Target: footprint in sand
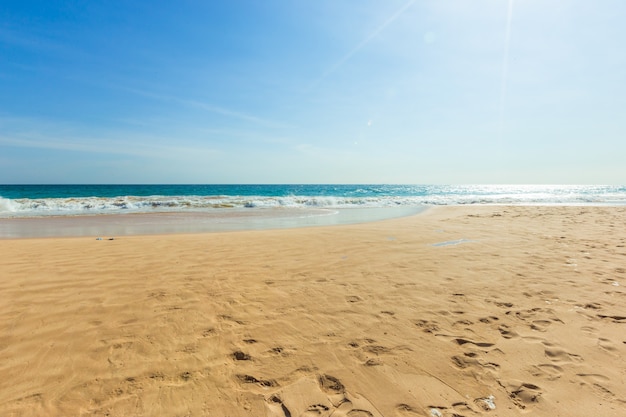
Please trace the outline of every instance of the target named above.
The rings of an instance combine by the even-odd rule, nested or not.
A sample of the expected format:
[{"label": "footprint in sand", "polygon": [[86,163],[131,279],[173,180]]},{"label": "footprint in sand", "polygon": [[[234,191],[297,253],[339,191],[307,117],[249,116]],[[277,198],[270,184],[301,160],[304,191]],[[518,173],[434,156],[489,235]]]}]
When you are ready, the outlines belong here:
[{"label": "footprint in sand", "polygon": [[538,364],[540,365],[535,365],[530,368],[529,372],[532,376],[550,381],[558,380],[563,374],[563,368],[557,365],[551,364]]},{"label": "footprint in sand", "polygon": [[511,339],[519,337],[518,333],[514,331],[511,327],[505,324],[503,324],[498,327],[498,330],[503,338],[507,339]]},{"label": "footprint in sand", "polygon": [[598,341],[598,346],[603,350],[615,356],[619,355],[618,354],[618,349],[614,343],[610,340],[605,338],[599,338]]},{"label": "footprint in sand", "polygon": [[432,333],[436,332],[440,330],[440,328],[437,322],[422,319],[418,319],[413,321],[414,324],[419,328],[426,333]]},{"label": "footprint in sand", "polygon": [[474,324],[471,320],[465,319],[461,319],[463,320],[458,320],[453,323],[452,322],[452,327],[456,328],[460,327],[465,328]]},{"label": "footprint in sand", "polygon": [[268,406],[275,416],[279,416],[292,417],[292,415],[288,408],[284,404],[280,396],[276,395],[271,395],[266,401]]},{"label": "footprint in sand", "polygon": [[318,377],[318,381],[320,389],[327,395],[333,406],[338,407],[347,401],[348,401],[345,395],[345,388],[343,384],[336,378],[332,376],[324,374]]},{"label": "footprint in sand", "polygon": [[235,360],[238,361],[247,361],[252,359],[250,355],[245,353],[241,351],[234,351],[232,355]]},{"label": "footprint in sand", "polygon": [[491,411],[496,409],[495,401],[495,397],[494,396],[490,396],[488,397],[478,398],[474,400],[474,404],[480,409],[487,412]]},{"label": "footprint in sand", "polygon": [[514,317],[529,324],[531,329],[542,332],[546,331],[548,327],[554,323],[564,323],[561,319],[557,317],[553,309],[545,308],[532,308],[532,309],[516,311]]},{"label": "footprint in sand", "polygon": [[265,388],[278,386],[277,382],[273,380],[263,379],[259,379],[253,376],[245,374],[238,374],[236,376],[239,381],[244,384],[253,384]]},{"label": "footprint in sand", "polygon": [[576,376],[581,384],[590,387],[596,395],[603,399],[608,400],[613,399],[616,395],[605,386],[606,383],[610,382],[609,378],[605,376],[600,374],[585,373],[581,373],[576,375]]},{"label": "footprint in sand", "polygon": [[423,416],[424,414],[415,407],[413,407],[407,404],[402,403],[400,404],[399,404],[395,407],[398,414],[402,416],[406,416],[410,417],[417,416]]},{"label": "footprint in sand", "polygon": [[598,333],[598,329],[594,327],[590,326],[582,326],[580,329],[582,332],[589,336],[591,336],[595,337]]},{"label": "footprint in sand", "polygon": [[514,304],[510,302],[502,302],[487,300],[484,301],[491,302],[495,305],[501,308],[510,308],[514,306]]},{"label": "footprint in sand", "polygon": [[215,328],[211,327],[209,328],[207,328],[202,331],[201,336],[203,338],[214,336],[217,334],[217,330]]},{"label": "footprint in sand", "polygon": [[521,409],[525,409],[529,406],[538,402],[542,394],[542,390],[536,385],[528,383],[523,383],[510,390],[510,397],[516,406]]},{"label": "footprint in sand", "polygon": [[546,332],[548,328],[552,323],[552,321],[548,320],[535,320],[531,322],[530,326],[532,330],[543,332]]},{"label": "footprint in sand", "polygon": [[482,323],[489,324],[496,321],[499,321],[499,318],[495,316],[491,316],[487,317],[483,317],[478,320]]},{"label": "footprint in sand", "polygon": [[561,365],[568,364],[574,362],[580,362],[584,359],[579,355],[570,353],[559,347],[555,346],[548,342],[543,341],[545,347],[544,350],[545,355],[556,365]]},{"label": "footprint in sand", "polygon": [[370,338],[357,341],[350,341],[347,346],[352,350],[354,350],[354,354],[357,358],[360,361],[366,366],[377,366],[382,364],[383,362],[380,356],[391,353],[395,349],[405,349],[412,350],[405,346],[401,346],[393,348],[388,348],[388,347],[376,344],[376,341]]},{"label": "footprint in sand", "polygon": [[266,403],[272,417],[328,417],[332,416],[341,417],[382,417],[365,397],[354,396],[347,392],[343,383],[336,377],[326,374],[320,374],[316,380],[309,377],[305,377],[286,387],[266,397]]},{"label": "footprint in sand", "polygon": [[341,394],[345,392],[345,388],[343,384],[336,378],[332,376],[328,375],[321,375],[318,380],[322,391],[323,391],[329,394]]},{"label": "footprint in sand", "polygon": [[[476,415],[476,409],[464,401],[452,403],[451,406],[437,405],[432,404],[427,406],[425,411],[423,412],[418,411],[417,409],[406,404],[400,404],[395,408],[401,416],[422,416],[427,415],[431,417],[464,417],[467,415]],[[492,396],[482,398],[478,398],[474,400],[474,405],[484,411],[490,411],[495,409],[494,397]]]},{"label": "footprint in sand", "polygon": [[462,356],[456,355],[451,357],[452,363],[457,367],[461,369],[472,368],[479,367],[491,371],[495,371],[499,370],[500,366],[499,364],[492,362],[485,362],[479,358],[477,354],[473,353],[467,353]]}]

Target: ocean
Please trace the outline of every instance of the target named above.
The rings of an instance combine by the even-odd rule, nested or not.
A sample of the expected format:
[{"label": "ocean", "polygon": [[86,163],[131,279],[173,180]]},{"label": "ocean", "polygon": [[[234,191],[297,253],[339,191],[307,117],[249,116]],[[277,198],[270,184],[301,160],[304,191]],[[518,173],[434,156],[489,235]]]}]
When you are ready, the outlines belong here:
[{"label": "ocean", "polygon": [[554,185],[312,185],[290,185],[0,185],[0,218],[145,213],[235,211],[249,211],[274,208],[295,209],[326,209],[412,207],[421,207],[433,205],[490,204],[537,205],[626,205],[626,186]]},{"label": "ocean", "polygon": [[291,185],[0,185],[0,238],[87,236],[93,237],[177,233],[190,233],[302,227],[360,223],[413,215],[433,205],[497,204],[518,205],[626,205],[626,186],[494,185]]}]

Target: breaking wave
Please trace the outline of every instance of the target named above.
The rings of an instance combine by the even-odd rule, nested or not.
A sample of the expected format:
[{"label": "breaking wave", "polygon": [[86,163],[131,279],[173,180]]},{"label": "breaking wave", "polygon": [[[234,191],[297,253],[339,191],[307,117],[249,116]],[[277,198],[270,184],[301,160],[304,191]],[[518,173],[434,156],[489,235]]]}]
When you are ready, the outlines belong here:
[{"label": "breaking wave", "polygon": [[96,197],[18,198],[0,198],[0,217],[33,217],[53,215],[86,215],[126,213],[180,212],[191,211],[302,208],[338,209],[343,208],[381,208],[403,206],[485,204],[500,204],[527,205],[531,204],[604,205],[626,205],[626,188],[605,186],[421,186],[399,192],[397,186],[380,186],[376,188],[362,189],[357,186],[337,190],[329,186],[324,191],[325,195],[208,195],[171,195]]}]

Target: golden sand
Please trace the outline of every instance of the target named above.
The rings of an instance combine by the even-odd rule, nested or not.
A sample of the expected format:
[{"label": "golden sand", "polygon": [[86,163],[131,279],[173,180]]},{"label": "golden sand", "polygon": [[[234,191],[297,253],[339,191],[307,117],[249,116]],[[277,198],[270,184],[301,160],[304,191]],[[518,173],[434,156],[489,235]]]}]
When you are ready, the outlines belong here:
[{"label": "golden sand", "polygon": [[104,240],[84,238],[0,240],[0,416],[347,416],[351,417],[386,416],[626,416],[626,207],[439,207],[417,216],[358,225],[282,230],[183,235],[135,236]]}]

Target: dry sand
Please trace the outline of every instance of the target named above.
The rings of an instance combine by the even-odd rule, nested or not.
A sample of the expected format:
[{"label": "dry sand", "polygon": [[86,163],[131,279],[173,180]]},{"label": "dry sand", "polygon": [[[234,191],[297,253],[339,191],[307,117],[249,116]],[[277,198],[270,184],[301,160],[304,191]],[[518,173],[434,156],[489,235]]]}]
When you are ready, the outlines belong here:
[{"label": "dry sand", "polygon": [[437,208],[416,216],[366,224],[286,230],[129,237],[100,241],[90,238],[2,240],[0,246],[0,416],[350,416],[394,416],[625,416],[626,410],[626,207],[497,207],[471,206]]}]

